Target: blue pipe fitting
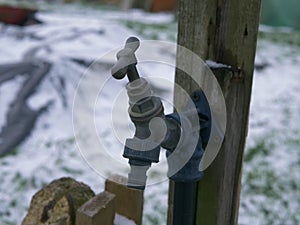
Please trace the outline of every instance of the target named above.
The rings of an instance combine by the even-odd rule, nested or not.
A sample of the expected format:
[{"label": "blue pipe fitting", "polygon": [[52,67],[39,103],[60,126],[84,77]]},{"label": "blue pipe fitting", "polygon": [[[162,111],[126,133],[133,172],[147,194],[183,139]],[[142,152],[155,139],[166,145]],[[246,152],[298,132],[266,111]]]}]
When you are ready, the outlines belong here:
[{"label": "blue pipe fitting", "polygon": [[[211,113],[210,109],[209,104],[203,92],[204,91],[196,90],[191,96],[191,98],[196,107],[199,118],[200,129],[200,133],[198,141],[193,154],[189,160],[178,172],[168,178],[174,181],[179,182],[195,182],[200,180],[203,176],[203,172],[199,170],[199,165],[201,160],[204,153],[204,150],[209,140],[211,129]],[[176,112],[165,116],[166,118],[170,118],[177,122],[181,127],[180,114]],[[167,149],[167,157],[169,157],[175,149]],[[184,148],[179,150],[184,151]]]}]

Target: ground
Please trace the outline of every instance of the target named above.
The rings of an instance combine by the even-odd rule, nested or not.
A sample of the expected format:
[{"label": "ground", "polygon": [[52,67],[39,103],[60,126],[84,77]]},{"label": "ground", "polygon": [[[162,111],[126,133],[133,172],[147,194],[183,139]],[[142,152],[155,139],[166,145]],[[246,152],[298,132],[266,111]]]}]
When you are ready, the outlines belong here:
[{"label": "ground", "polygon": [[[27,211],[32,195],[46,183],[63,176],[70,176],[91,186],[96,193],[103,190],[105,175],[94,170],[84,159],[74,137],[72,118],[73,101],[77,86],[88,65],[95,59],[99,59],[92,69],[92,74],[109,73],[109,69],[115,59],[111,58],[105,60],[101,57],[113,49],[122,45],[127,37],[134,35],[143,40],[148,39],[167,40],[172,42],[176,41],[176,25],[172,14],[160,14],[154,15],[138,11],[121,12],[104,9],[95,9],[76,6],[68,8],[62,6],[49,8],[37,15],[45,24],[23,28],[0,25],[0,64],[22,61],[29,50],[38,49],[33,55],[52,63],[51,71],[38,88],[36,93],[27,102],[33,110],[52,100],[53,104],[39,119],[29,137],[10,154],[0,159],[0,224],[19,224]],[[299,180],[300,160],[299,122],[300,116],[300,97],[297,92],[300,81],[300,51],[297,32],[282,30],[276,31],[263,27],[258,44],[249,126],[243,171],[239,225],[262,225],[275,224],[295,225],[300,223],[300,215],[296,212],[300,207],[300,184]],[[109,81],[99,98],[101,103],[97,105],[95,112],[99,138],[104,142],[103,146],[109,146],[111,150],[107,155],[120,162],[122,170],[128,163],[120,156],[123,149],[122,144],[126,135],[131,134],[132,128],[126,113],[127,107],[126,99],[119,90],[124,89],[125,81],[117,82]],[[147,187],[145,194],[145,204],[144,225],[165,224],[167,209],[168,182],[158,170],[154,170],[150,175],[153,184]],[[140,73],[151,80],[156,89],[166,100],[166,109],[170,111],[172,107],[167,104],[172,96],[171,85],[158,82],[150,76],[165,76],[171,82],[174,68],[153,63],[146,63],[139,66]],[[24,81],[24,76],[20,75],[0,86],[0,129],[4,126],[9,106]],[[119,97],[123,102],[112,110],[126,114],[126,118],[117,120],[117,126],[121,127],[119,139],[111,128],[112,124],[102,123],[110,120],[111,103]],[[174,52],[163,50],[170,59],[174,59]],[[126,175],[126,169],[121,171],[114,167],[111,171]],[[111,164],[100,158],[97,163],[104,166]],[[280,37],[294,37],[292,44],[287,44],[286,39]]]}]

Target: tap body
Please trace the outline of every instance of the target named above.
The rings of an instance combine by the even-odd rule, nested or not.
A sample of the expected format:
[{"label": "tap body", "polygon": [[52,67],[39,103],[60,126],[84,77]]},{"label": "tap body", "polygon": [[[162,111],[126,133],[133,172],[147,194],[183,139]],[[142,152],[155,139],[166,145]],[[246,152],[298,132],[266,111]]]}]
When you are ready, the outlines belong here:
[{"label": "tap body", "polygon": [[[124,49],[118,52],[117,57],[118,60],[112,69],[113,78],[120,79],[124,78],[127,74],[129,82],[126,86],[127,92],[129,99],[129,107],[128,111],[131,120],[135,126],[135,130],[134,137],[126,139],[123,156],[129,159],[130,171],[128,175],[128,186],[133,188],[144,189],[146,185],[147,177],[147,172],[152,163],[159,162],[160,151],[161,147],[167,150],[168,163],[169,167],[168,172],[169,178],[177,182],[197,182],[204,174],[198,170],[204,150],[209,138],[211,126],[211,116],[208,102],[204,94],[201,90],[197,90],[191,94],[190,102],[183,113],[176,112],[169,115],[165,115],[163,105],[160,98],[154,95],[149,84],[145,79],[140,77],[136,68],[137,60],[135,56],[135,52],[139,46],[139,39],[132,37],[127,40]],[[170,157],[173,153],[179,157]],[[187,158],[182,161],[181,158]],[[181,167],[177,168],[180,163]]]}]

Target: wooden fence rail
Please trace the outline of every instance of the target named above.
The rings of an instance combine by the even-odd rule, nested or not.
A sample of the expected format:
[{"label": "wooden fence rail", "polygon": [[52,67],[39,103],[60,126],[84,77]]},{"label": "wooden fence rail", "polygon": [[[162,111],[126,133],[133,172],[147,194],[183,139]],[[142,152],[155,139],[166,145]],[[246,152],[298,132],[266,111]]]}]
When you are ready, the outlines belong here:
[{"label": "wooden fence rail", "polygon": [[143,191],[141,190],[132,189],[127,187],[127,178],[117,175],[113,175],[106,180],[105,185],[105,191],[99,194],[92,198],[84,204],[77,210],[76,217],[76,225],[114,225],[115,215],[118,214],[123,216],[135,222],[136,225],[142,225],[143,205]]}]

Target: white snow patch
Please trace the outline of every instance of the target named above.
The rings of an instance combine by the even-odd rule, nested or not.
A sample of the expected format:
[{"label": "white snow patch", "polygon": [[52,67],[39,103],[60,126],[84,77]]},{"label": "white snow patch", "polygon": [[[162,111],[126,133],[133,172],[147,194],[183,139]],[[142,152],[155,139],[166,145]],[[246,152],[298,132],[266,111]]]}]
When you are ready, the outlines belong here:
[{"label": "white snow patch", "polygon": [[259,27],[259,31],[264,32],[278,32],[287,33],[291,33],[294,29],[290,27],[275,27],[262,24],[260,24]]},{"label": "white snow patch", "polygon": [[215,61],[210,60],[206,60],[206,64],[211,68],[231,68],[231,66],[229,65],[224,64],[215,62]]},{"label": "white snow patch", "polygon": [[115,214],[115,216],[114,225],[136,225],[136,223],[134,221],[130,220],[127,218],[119,214]]}]

